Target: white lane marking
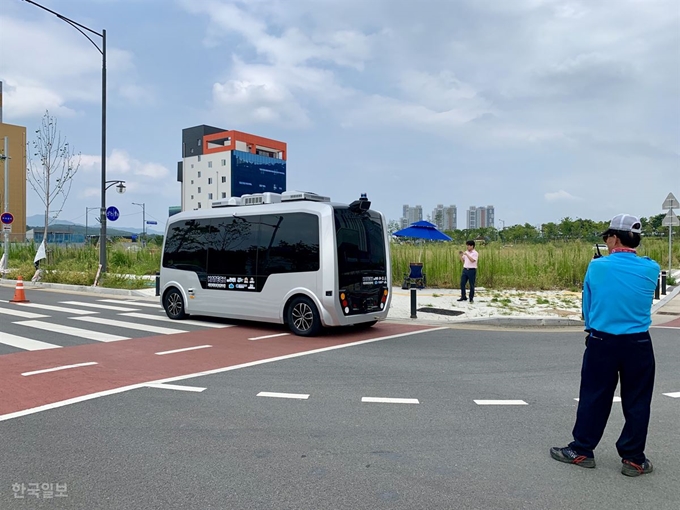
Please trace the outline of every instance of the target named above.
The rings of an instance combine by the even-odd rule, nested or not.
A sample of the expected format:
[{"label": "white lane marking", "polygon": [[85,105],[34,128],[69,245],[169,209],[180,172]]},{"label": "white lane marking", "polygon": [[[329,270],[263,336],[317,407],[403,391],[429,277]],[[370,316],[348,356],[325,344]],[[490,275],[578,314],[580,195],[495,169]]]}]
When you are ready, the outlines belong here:
[{"label": "white lane marking", "polygon": [[147,384],[147,387],[154,388],[175,390],[180,391],[201,392],[208,388],[198,387],[186,386],[176,385],[157,383]]},{"label": "white lane marking", "polygon": [[247,340],[251,340],[251,341],[271,338],[284,336],[288,336],[291,334],[289,333],[281,333],[279,334],[274,334],[256,337],[247,338],[249,339]]},{"label": "white lane marking", "polygon": [[[118,315],[123,316],[167,322],[178,324],[183,324],[207,327],[210,328],[222,328],[233,327],[233,325],[227,324],[221,324],[209,322],[205,322],[196,320],[175,320],[165,316],[159,316],[134,312],[130,313],[122,313]],[[161,309],[159,312],[164,313]]]},{"label": "white lane marking", "polygon": [[47,310],[51,311],[62,312],[77,315],[82,315],[95,314],[99,312],[87,310],[83,310],[63,307],[51,305],[35,303],[17,303],[18,306]]},{"label": "white lane marking", "polygon": [[482,405],[528,405],[528,403],[522,400],[474,400],[475,403],[481,406]]},{"label": "white lane marking", "polygon": [[0,344],[6,345],[30,351],[57,348],[61,348],[61,346],[47,343],[6,333],[0,333]]},{"label": "white lane marking", "polygon": [[97,301],[104,302],[122,304],[131,305],[137,307],[163,308],[160,304],[149,303],[132,301],[121,300],[107,299],[101,299]]},{"label": "white lane marking", "polygon": [[83,363],[75,364],[71,365],[61,366],[45,369],[22,373],[21,376],[28,376],[45,373],[57,371],[74,368],[95,365],[99,364],[96,362],[87,362]]},{"label": "white lane marking", "polygon": [[111,326],[130,329],[139,330],[152,333],[169,335],[170,334],[186,333],[188,331],[147,325],[136,323],[98,317],[72,317],[71,319],[76,320]]},{"label": "white lane marking", "polygon": [[183,352],[200,349],[209,348],[213,346],[211,345],[201,345],[203,346],[198,346],[183,348],[168,351],[164,351],[155,353],[157,355],[163,355],[181,352]]},{"label": "white lane marking", "polygon": [[[612,403],[613,402],[616,403],[620,403],[621,401],[621,397],[615,396],[614,395]],[[579,398],[574,398],[575,401],[579,401]]]},{"label": "white lane marking", "polygon": [[125,386],[81,396],[14,412],[0,415],[0,422],[70,405],[106,396],[117,394],[144,387],[154,383],[166,383],[232,371],[299,357],[371,343],[414,335],[438,331],[449,330],[446,326],[437,328],[425,329],[418,331],[413,331],[365,340],[346,344],[338,345],[271,358],[225,367],[153,381]]},{"label": "white lane marking", "polygon": [[651,326],[655,328],[672,329],[680,329],[680,326],[672,326],[659,325],[655,326]]},{"label": "white lane marking", "polygon": [[[99,332],[46,322],[34,320],[25,321],[15,322],[17,324],[44,330],[52,332],[64,334],[97,341],[106,342],[125,340],[130,338],[122,336]],[[96,321],[97,319],[91,318]]]},{"label": "white lane marking", "polygon": [[10,309],[0,308],[0,314],[3,314],[20,317],[28,319],[35,319],[49,317],[49,315],[38,314],[36,313],[19,310],[14,309]]},{"label": "white lane marking", "polygon": [[370,397],[362,397],[361,402],[374,403],[384,403],[407,404],[418,404],[420,403],[418,399],[410,398],[392,398]]},{"label": "white lane marking", "polygon": [[662,395],[668,396],[672,398],[680,398],[680,392],[674,392],[672,393],[665,393]]},{"label": "white lane marking", "polygon": [[262,397],[280,398],[297,399],[302,399],[304,400],[309,398],[310,394],[297,394],[287,393],[265,392],[261,392],[256,395]]},{"label": "white lane marking", "polygon": [[88,307],[101,309],[124,312],[133,312],[138,309],[132,308],[128,308],[116,306],[93,303],[74,301],[63,301],[62,304],[66,304],[71,305]]}]

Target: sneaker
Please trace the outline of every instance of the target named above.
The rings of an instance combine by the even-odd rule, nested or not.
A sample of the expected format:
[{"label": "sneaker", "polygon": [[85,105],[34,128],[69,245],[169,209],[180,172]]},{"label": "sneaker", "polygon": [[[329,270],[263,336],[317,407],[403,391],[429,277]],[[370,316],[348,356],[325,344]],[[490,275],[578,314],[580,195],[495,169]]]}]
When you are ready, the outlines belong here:
[{"label": "sneaker", "polygon": [[651,461],[646,458],[642,464],[637,464],[629,460],[624,459],[622,462],[622,466],[621,470],[622,474],[627,476],[634,477],[653,472],[653,467]]},{"label": "sneaker", "polygon": [[463,297],[457,300],[459,302],[463,301],[467,301],[467,298],[465,297]]},{"label": "sneaker", "polygon": [[470,299],[469,302],[471,304],[475,303],[474,302],[473,299]]},{"label": "sneaker", "polygon": [[558,461],[566,463],[574,464],[580,467],[589,468],[595,468],[596,464],[594,458],[580,455],[570,447],[552,447],[550,450],[550,454],[552,458]]}]

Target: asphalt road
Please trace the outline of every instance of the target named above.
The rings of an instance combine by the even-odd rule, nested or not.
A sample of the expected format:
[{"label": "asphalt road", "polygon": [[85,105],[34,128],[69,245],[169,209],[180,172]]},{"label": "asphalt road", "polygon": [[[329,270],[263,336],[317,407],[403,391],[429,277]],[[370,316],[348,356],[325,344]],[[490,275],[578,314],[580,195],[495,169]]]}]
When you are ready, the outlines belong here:
[{"label": "asphalt road", "polygon": [[[634,479],[622,476],[614,444],[623,422],[620,404],[614,404],[609,426],[596,453],[598,468],[589,470],[554,462],[547,453],[550,446],[567,444],[575,415],[583,337],[579,332],[501,331],[446,329],[385,339],[173,382],[184,387],[206,388],[200,392],[144,387],[0,422],[0,508],[147,509],[450,509],[629,509],[637,508],[676,509],[680,506],[680,451],[677,432],[680,421],[680,399],[663,395],[680,391],[680,354],[677,329],[653,329],[657,363],[657,377],[647,454],[655,463],[655,473]],[[14,484],[57,483],[67,485],[66,498],[15,498]],[[527,405],[479,405],[474,400],[521,400]],[[417,399],[417,403],[364,402],[366,398]],[[190,332],[197,343],[212,330],[200,329]],[[261,342],[287,345],[288,337],[272,337]],[[286,395],[290,398],[259,396],[264,392]],[[241,326],[224,330],[228,340]]]}]

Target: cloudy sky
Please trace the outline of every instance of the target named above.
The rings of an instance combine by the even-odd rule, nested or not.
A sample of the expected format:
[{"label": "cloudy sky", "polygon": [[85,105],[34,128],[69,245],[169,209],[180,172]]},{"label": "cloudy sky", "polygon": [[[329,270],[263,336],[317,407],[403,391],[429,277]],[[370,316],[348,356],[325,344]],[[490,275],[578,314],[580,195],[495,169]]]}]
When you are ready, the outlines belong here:
[{"label": "cloudy sky", "polygon": [[[108,179],[126,179],[129,190],[122,197],[110,189],[107,201],[122,211],[116,227],[141,225],[141,209],[131,202],[146,203],[147,218],[165,222],[169,206],[181,203],[175,167],[181,156],[181,129],[201,124],[244,131],[288,142],[288,188],[313,191],[349,202],[364,192],[389,219],[399,219],[403,204],[421,205],[427,215],[438,204],[457,205],[460,218],[471,205],[495,205],[497,225],[556,222],[565,217],[605,220],[622,211],[648,217],[659,213],[669,191],[680,197],[680,0],[352,0],[42,0],[43,5],[107,35],[108,65]],[[84,157],[61,218],[84,224],[85,208],[99,206],[101,95],[101,56],[81,34],[52,15],[21,0],[3,0],[0,15],[0,76],[4,89],[3,121],[26,126],[30,139],[46,109],[57,118],[62,133]],[[28,215],[41,213],[41,202],[29,187]]]}]

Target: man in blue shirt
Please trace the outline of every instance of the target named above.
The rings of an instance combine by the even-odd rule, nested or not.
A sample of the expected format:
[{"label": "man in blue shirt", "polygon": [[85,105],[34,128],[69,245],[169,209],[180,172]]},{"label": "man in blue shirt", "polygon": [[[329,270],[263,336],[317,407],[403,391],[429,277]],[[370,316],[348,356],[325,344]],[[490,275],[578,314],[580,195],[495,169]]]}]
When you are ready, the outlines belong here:
[{"label": "man in blue shirt", "polygon": [[660,268],[656,262],[646,257],[638,257],[636,251],[641,239],[641,225],[638,218],[624,213],[613,218],[603,236],[610,255],[592,260],[588,267],[583,286],[583,313],[587,335],[581,375],[580,395],[573,435],[574,439],[567,447],[551,447],[550,454],[556,460],[588,468],[595,468],[594,450],[602,438],[611,409],[614,394],[619,378],[621,382],[620,392],[625,424],[616,445],[619,454],[622,459],[622,473],[630,477],[652,472],[653,467],[644,452],[649,422],[655,371],[655,361],[649,329],[651,322],[651,308]]}]

